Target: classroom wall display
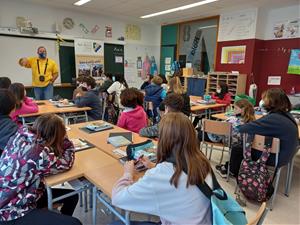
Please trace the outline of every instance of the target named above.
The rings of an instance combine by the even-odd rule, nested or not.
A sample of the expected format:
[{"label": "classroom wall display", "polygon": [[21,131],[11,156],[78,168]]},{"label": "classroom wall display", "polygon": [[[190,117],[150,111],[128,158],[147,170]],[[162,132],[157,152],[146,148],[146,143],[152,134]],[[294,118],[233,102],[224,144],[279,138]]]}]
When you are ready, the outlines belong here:
[{"label": "classroom wall display", "polygon": [[282,22],[277,22],[279,23],[274,24],[273,28],[273,32],[274,38],[278,39],[281,38],[294,38],[299,36],[299,33],[300,19],[296,19],[294,20],[290,20]]},{"label": "classroom wall display", "polygon": [[288,71],[287,73],[289,74],[293,74],[300,75],[300,49],[293,49],[292,48],[291,53],[290,59],[288,67]]},{"label": "classroom wall display", "polygon": [[196,21],[180,24],[179,31],[179,55],[185,58],[185,61],[192,63],[193,71],[197,74],[204,72],[205,73],[209,72],[214,66],[215,53],[217,37],[217,30],[218,18],[211,18],[213,19],[202,20]]},{"label": "classroom wall display", "polygon": [[141,40],[141,30],[139,26],[131,24],[127,24],[125,30],[125,38],[128,40]]},{"label": "classroom wall display", "polygon": [[245,63],[246,45],[243,45],[239,46],[234,46],[222,47],[221,60],[221,64],[243,64]]},{"label": "classroom wall display", "polygon": [[103,72],[104,60],[104,43],[101,41],[97,40],[79,39],[75,39],[74,42],[75,53],[76,69],[76,76],[82,75],[86,75],[86,76],[90,75],[96,78],[100,76],[100,74],[101,69]]},{"label": "classroom wall display", "polygon": [[[138,44],[129,43],[124,46],[125,55],[124,66],[124,70],[125,78],[129,86],[132,87],[140,88],[141,84],[142,84],[146,74],[148,72],[155,74],[158,73],[157,69],[158,67],[156,59],[159,58],[160,50],[159,46],[138,45]],[[145,59],[148,57],[149,62],[145,62]]]},{"label": "classroom wall display", "polygon": [[239,12],[221,14],[220,19],[219,26],[218,41],[225,41],[238,40],[255,38],[256,30],[257,13],[257,9],[248,9],[250,10],[237,11]]}]

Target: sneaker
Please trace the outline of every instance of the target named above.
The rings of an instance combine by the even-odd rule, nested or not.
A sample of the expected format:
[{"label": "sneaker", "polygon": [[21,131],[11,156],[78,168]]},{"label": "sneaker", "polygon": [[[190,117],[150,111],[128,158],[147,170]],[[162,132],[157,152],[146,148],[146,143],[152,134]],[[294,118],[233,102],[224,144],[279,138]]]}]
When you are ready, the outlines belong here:
[{"label": "sneaker", "polygon": [[227,178],[227,169],[225,165],[217,165],[216,168],[216,170],[221,177],[223,178]]}]

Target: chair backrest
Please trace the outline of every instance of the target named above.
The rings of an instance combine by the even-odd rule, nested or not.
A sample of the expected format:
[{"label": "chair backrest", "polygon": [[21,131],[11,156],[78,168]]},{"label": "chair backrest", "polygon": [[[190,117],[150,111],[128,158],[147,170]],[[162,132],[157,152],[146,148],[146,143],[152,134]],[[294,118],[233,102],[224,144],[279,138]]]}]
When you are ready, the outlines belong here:
[{"label": "chair backrest", "polygon": [[231,123],[222,121],[211,120],[207,119],[203,119],[202,122],[203,131],[209,133],[218,135],[231,136],[231,131],[232,126]]},{"label": "chair backrest", "polygon": [[[255,134],[254,139],[252,144],[252,148],[260,151],[264,151],[265,137],[266,136],[256,135]],[[280,139],[278,138],[273,138],[272,143],[271,153],[277,154],[278,152],[279,154],[280,144]]]},{"label": "chair backrest", "polygon": [[256,214],[255,218],[253,218],[249,221],[247,225],[258,225],[263,224],[263,222],[268,210],[266,207],[266,202],[263,202],[260,207]]},{"label": "chair backrest", "polygon": [[148,101],[144,101],[145,109],[148,110],[152,110],[150,111],[154,110],[153,102]]}]

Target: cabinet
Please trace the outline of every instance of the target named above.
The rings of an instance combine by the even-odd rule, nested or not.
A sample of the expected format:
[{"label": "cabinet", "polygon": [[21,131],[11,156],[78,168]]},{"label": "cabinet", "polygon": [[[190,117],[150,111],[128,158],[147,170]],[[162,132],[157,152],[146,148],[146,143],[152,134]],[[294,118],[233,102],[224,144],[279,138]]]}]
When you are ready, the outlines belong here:
[{"label": "cabinet", "polygon": [[188,95],[197,96],[203,96],[205,94],[206,82],[206,78],[201,78],[187,77],[185,80],[185,84],[187,81],[187,93]]},{"label": "cabinet", "polygon": [[235,96],[235,95],[244,94],[245,94],[246,87],[247,75],[245,74],[235,74],[223,72],[214,72],[208,74],[207,83],[206,94],[211,94],[216,91],[216,89],[217,85],[221,82],[225,82],[228,86],[229,91],[232,95],[233,100]]}]

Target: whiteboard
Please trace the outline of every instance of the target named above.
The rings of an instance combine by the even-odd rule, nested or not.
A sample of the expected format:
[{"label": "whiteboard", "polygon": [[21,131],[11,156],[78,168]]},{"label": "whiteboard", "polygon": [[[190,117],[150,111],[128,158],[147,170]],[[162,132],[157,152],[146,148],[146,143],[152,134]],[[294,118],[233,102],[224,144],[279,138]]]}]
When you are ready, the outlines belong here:
[{"label": "whiteboard", "polygon": [[248,9],[250,10],[246,10],[233,13],[229,13],[221,14],[220,19],[219,25],[218,42],[223,41],[238,40],[255,38],[256,27],[257,15],[257,9]]},{"label": "whiteboard", "polygon": [[[22,83],[26,86],[32,86],[32,76],[31,69],[26,68],[19,66],[18,62],[21,57],[30,57],[37,56],[37,48],[40,46],[44,46],[47,50],[47,57],[53,59],[57,64],[59,69],[59,53],[56,45],[56,41],[54,40],[41,39],[20,37],[4,36],[0,36],[0,49],[1,55],[0,66],[1,70],[0,72],[0,76],[6,76],[10,78],[12,82],[18,82]],[[60,72],[59,76],[55,83],[60,83]]]}]

